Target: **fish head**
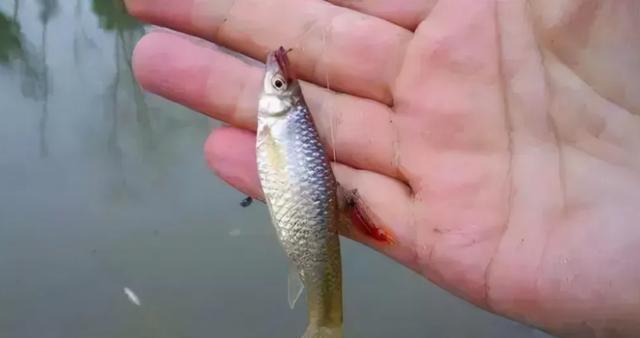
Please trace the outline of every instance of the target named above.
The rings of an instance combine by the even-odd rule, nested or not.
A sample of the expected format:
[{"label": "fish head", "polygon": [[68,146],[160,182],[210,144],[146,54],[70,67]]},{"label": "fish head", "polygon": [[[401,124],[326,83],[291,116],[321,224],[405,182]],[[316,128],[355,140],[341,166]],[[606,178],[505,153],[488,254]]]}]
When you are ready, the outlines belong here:
[{"label": "fish head", "polygon": [[265,66],[265,71],[263,81],[263,89],[259,104],[259,114],[266,117],[276,117],[285,115],[296,104],[302,99],[300,86],[291,66],[287,55],[288,51],[281,47],[268,54]]}]

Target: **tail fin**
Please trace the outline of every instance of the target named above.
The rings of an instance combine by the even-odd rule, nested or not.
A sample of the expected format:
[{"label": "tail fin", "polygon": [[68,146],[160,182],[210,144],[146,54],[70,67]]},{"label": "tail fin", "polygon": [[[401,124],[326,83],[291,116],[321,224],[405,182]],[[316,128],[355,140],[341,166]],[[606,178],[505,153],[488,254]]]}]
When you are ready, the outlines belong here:
[{"label": "tail fin", "polygon": [[305,333],[301,338],[343,338],[343,332],[342,327],[311,327],[311,326],[307,328]]}]

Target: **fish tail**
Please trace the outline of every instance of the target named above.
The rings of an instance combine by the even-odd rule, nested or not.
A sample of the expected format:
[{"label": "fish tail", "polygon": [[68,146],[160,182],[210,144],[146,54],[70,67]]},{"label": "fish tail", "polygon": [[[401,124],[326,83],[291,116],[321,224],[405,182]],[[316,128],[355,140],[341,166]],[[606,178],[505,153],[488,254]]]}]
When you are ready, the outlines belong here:
[{"label": "fish tail", "polygon": [[309,326],[306,331],[302,338],[343,338],[343,332],[342,327],[325,327]]}]

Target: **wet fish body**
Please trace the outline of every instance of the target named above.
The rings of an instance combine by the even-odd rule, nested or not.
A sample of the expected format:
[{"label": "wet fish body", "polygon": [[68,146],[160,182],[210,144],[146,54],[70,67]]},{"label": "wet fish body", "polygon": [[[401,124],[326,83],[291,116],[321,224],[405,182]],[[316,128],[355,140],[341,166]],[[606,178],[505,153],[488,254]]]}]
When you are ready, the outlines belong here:
[{"label": "wet fish body", "polygon": [[264,88],[259,102],[258,125],[256,147],[259,176],[273,225],[294,270],[289,283],[289,299],[292,307],[301,291],[296,285],[295,279],[299,277],[307,291],[308,326],[303,338],[342,338],[342,285],[340,243],[337,229],[338,213],[336,190],[337,185],[325,150],[322,144],[299,85],[288,64],[287,53],[282,47],[269,54],[265,67]]}]

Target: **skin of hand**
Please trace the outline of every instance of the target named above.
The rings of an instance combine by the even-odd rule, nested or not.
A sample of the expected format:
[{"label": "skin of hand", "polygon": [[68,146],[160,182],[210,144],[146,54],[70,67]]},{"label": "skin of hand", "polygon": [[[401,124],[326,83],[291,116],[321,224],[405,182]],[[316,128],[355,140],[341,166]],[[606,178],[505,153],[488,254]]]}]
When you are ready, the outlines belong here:
[{"label": "skin of hand", "polygon": [[[357,232],[345,234],[400,262],[446,290],[482,308],[565,337],[627,337],[640,335],[640,158],[640,5],[634,0],[394,0],[126,0],[128,12],[146,22],[185,33],[154,31],[142,38],[134,52],[134,70],[143,88],[229,124],[214,131],[205,144],[206,159],[217,175],[241,191],[259,198],[261,193],[256,173],[255,152],[256,108],[263,68],[238,56],[242,54],[258,60],[280,45],[293,48],[289,56],[329,152],[335,155],[334,170],[340,185],[348,189],[357,189],[376,223],[393,233],[394,245],[383,244]],[[205,40],[239,53],[231,54]]]}]

